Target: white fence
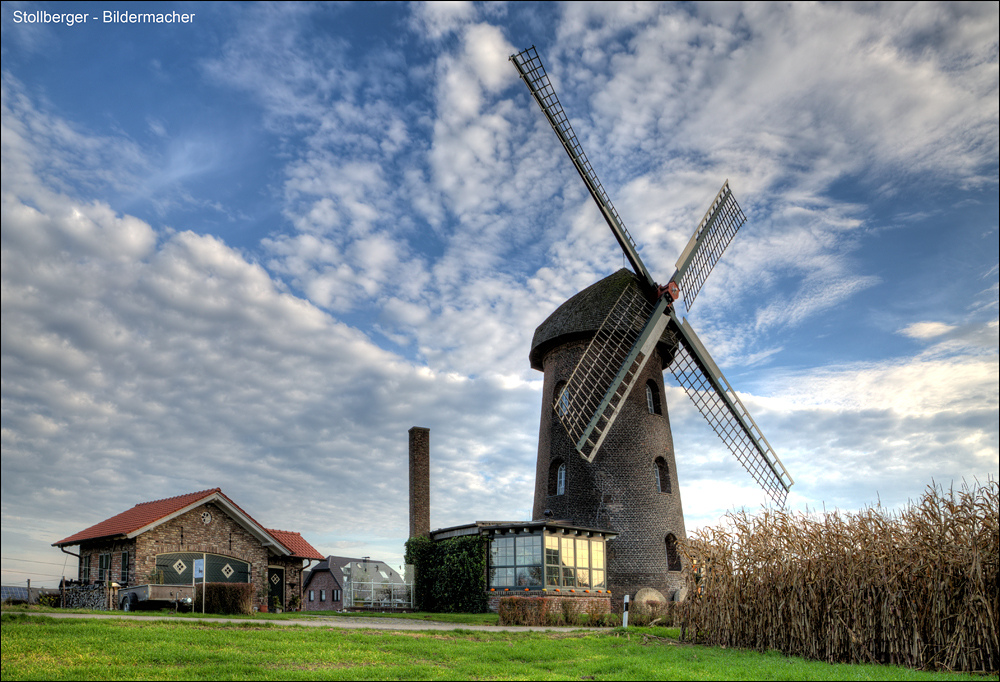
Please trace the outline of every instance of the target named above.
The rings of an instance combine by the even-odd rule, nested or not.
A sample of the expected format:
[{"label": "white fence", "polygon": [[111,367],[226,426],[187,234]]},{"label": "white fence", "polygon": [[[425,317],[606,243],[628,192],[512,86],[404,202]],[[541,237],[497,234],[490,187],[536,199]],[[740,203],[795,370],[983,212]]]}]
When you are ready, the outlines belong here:
[{"label": "white fence", "polygon": [[344,592],[343,603],[345,608],[361,608],[373,610],[412,610],[413,604],[412,597],[413,565],[406,565],[403,576],[382,562],[353,562],[346,565],[343,570],[344,578]]}]

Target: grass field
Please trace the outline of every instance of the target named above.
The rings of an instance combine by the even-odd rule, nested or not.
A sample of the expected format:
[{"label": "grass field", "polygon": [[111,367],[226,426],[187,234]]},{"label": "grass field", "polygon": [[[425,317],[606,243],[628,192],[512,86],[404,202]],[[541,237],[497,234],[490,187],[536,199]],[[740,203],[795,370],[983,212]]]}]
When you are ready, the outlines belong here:
[{"label": "grass field", "polygon": [[985,679],[977,676],[922,672],[876,665],[832,665],[769,654],[680,645],[675,641],[676,631],[664,628],[637,628],[628,630],[531,632],[341,630],[334,628],[287,626],[265,621],[239,625],[225,620],[139,621],[126,618],[111,620],[59,620],[47,617],[5,613],[2,617],[2,680],[153,679],[632,679],[914,680]]}]

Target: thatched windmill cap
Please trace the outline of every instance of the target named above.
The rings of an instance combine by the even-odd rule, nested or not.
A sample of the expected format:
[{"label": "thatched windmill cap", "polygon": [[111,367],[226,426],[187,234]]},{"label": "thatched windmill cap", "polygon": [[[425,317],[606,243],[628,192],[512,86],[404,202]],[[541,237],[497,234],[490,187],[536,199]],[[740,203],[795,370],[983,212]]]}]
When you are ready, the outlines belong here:
[{"label": "thatched windmill cap", "polygon": [[[629,270],[623,268],[579,292],[560,306],[535,330],[529,355],[531,367],[539,371],[543,370],[542,362],[545,356],[552,348],[569,342],[588,339],[596,333],[613,305],[627,287],[640,288],[639,279]],[[672,356],[668,344],[661,342],[658,347],[662,359],[665,364]]]}]

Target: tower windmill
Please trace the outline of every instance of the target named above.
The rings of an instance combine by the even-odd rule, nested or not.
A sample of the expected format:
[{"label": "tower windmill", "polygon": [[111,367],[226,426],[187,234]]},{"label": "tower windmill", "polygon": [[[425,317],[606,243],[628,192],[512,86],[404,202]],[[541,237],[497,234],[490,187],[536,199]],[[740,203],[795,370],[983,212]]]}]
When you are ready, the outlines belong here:
[{"label": "tower windmill", "polygon": [[[540,432],[534,513],[536,519],[546,513],[584,524],[609,525],[620,534],[608,567],[611,587],[631,593],[641,587],[671,590],[680,586],[678,557],[670,544],[685,535],[668,419],[659,397],[663,395],[662,370],[668,368],[725,444],[776,504],[783,507],[792,479],[738,397],[688,323],[677,315],[675,304],[682,299],[688,311],[711,271],[746,218],[725,181],[677,262],[675,272],[664,286],[657,283],[644,265],[634,243],[587,158],[551,84],[534,46],[509,57],[573,162],[635,273],[622,270],[574,296],[537,328],[532,344],[531,365],[545,372],[544,400]],[[646,383],[646,399],[632,393],[634,388]]]}]

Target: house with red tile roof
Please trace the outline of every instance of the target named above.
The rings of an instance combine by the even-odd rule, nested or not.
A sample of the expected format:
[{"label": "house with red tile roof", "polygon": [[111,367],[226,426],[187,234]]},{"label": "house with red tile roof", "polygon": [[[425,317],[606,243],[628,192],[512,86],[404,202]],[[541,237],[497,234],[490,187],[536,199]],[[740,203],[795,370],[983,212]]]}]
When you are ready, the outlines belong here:
[{"label": "house with red tile roof", "polygon": [[[207,582],[248,582],[255,585],[255,605],[279,603],[283,608],[302,600],[302,571],[312,563],[326,559],[297,532],[265,528],[217,488],[143,503],[52,544],[79,558],[78,580],[83,583],[116,583],[121,586],[154,583],[191,585],[196,560],[204,560]],[[78,545],[80,552],[70,552],[65,548]]]}]

